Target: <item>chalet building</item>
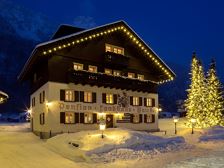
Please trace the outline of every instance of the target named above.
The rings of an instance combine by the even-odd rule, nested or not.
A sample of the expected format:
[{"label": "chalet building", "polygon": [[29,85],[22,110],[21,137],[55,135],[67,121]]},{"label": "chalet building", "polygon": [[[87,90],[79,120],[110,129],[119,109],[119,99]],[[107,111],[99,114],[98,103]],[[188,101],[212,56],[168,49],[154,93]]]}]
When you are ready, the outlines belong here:
[{"label": "chalet building", "polygon": [[158,96],[157,89],[160,84],[173,80],[175,76],[174,72],[170,69],[148,45],[123,21],[120,21],[86,30],[66,25],[60,26],[50,41],[37,45],[18,77],[20,81],[30,81],[31,89],[30,103],[31,117],[31,126],[34,133],[46,137],[63,132],[74,132],[82,130],[86,130],[99,129],[99,121],[105,121],[107,128],[121,127],[136,130],[143,130],[154,131],[159,130],[158,125]]}]

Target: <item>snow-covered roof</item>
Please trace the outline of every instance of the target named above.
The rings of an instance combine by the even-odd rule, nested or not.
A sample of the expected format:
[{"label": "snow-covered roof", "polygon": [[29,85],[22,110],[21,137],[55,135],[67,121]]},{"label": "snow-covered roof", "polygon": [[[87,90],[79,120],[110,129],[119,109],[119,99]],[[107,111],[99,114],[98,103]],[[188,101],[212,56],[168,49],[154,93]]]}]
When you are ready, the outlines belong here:
[{"label": "snow-covered roof", "polygon": [[[125,21],[118,21],[111,23],[100,26],[85,30],[81,31],[52,40],[38,44],[32,52],[31,55],[22,70],[19,76],[17,77],[22,81],[24,77],[28,68],[37,55],[45,55],[50,54],[57,50],[69,47],[82,42],[82,41],[76,39],[76,41],[71,41],[75,39],[72,38],[78,37],[81,38],[79,36],[94,32],[94,33],[91,37],[91,34],[88,38],[86,37],[87,41],[89,37],[90,38],[96,38],[96,35],[100,36],[102,32],[102,34],[107,34],[107,32],[103,31],[99,32],[96,34],[96,31],[100,30],[104,28],[108,28],[108,33],[111,33],[111,32],[115,26],[119,26],[122,27],[123,33],[130,37],[132,36],[133,37],[131,38],[136,40],[136,45],[140,47],[139,48],[143,50],[150,61],[154,61],[162,70],[165,75],[167,75],[167,80],[165,80],[161,81],[161,83],[172,80],[176,75],[175,74],[165,63],[149,46]],[[64,45],[60,46],[59,47],[58,45],[59,49],[54,46],[54,48],[52,48],[53,46],[52,45],[56,43],[63,43],[64,41]],[[83,37],[80,39],[84,41]],[[48,49],[46,49],[47,47],[48,45]]]}]

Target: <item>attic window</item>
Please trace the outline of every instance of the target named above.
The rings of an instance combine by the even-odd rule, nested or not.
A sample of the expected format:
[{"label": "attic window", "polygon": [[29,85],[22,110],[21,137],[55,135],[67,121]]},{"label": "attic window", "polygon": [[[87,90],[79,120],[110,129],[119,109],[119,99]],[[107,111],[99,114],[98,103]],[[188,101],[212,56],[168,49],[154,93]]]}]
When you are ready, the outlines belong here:
[{"label": "attic window", "polygon": [[124,48],[116,46],[109,44],[105,44],[105,51],[108,52],[112,52],[118,54],[124,55]]}]

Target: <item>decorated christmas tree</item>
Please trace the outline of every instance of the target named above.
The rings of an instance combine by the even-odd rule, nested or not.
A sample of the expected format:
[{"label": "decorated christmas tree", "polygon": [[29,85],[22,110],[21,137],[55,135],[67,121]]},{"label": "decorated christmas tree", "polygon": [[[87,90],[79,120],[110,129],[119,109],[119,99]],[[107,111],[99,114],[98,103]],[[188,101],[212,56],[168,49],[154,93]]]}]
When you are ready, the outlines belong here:
[{"label": "decorated christmas tree", "polygon": [[197,54],[193,53],[191,69],[191,74],[190,72],[191,78],[191,83],[189,88],[187,91],[188,93],[187,98],[185,102],[185,106],[187,111],[187,117],[188,121],[186,125],[191,126],[192,122],[191,124],[192,119],[194,119],[196,120],[195,127],[200,127],[198,128],[206,127],[206,116],[207,102],[206,104],[207,94],[206,85],[204,73],[203,68],[200,62],[196,57],[196,55]]},{"label": "decorated christmas tree", "polygon": [[207,86],[208,98],[207,107],[206,118],[206,122],[207,126],[211,126],[223,124],[222,117],[224,109],[224,101],[223,97],[222,86],[217,76],[216,71],[216,67],[215,62],[216,61],[212,60],[210,67],[207,74]]}]

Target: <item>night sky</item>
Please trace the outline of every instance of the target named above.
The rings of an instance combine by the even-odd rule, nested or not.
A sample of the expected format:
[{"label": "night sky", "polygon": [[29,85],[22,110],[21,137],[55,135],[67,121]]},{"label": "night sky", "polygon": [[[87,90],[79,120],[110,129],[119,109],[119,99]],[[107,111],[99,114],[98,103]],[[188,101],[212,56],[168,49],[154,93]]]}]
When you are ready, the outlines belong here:
[{"label": "night sky", "polygon": [[[13,1],[34,11],[40,12],[52,19],[60,23],[75,24],[77,26],[92,27],[120,20],[124,20],[143,38],[164,61],[187,66],[190,66],[192,52],[195,51],[201,59],[206,68],[211,58],[215,58],[217,61],[218,71],[220,75],[220,78],[224,79],[223,65],[224,61],[224,1],[220,0],[144,0],[114,0],[110,1],[96,0],[82,0],[78,1],[74,0],[13,0]],[[80,17],[84,23],[80,24]]]}]

